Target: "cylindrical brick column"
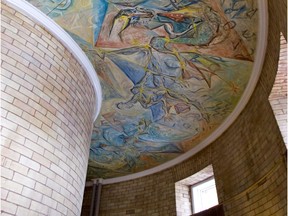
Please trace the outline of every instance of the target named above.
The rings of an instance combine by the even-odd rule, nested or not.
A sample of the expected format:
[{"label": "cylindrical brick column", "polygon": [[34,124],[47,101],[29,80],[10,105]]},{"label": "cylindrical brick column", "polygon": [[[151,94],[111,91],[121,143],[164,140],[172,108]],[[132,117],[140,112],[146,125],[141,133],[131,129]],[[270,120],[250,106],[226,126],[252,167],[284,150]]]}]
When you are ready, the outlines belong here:
[{"label": "cylindrical brick column", "polygon": [[1,131],[2,141],[1,152],[2,156],[1,165],[1,196],[1,213],[16,215],[80,215],[89,153],[89,149],[96,101],[95,89],[86,72],[73,55],[53,36],[42,27],[26,16],[6,5],[1,3],[2,23],[1,21],[1,38],[2,55],[1,68],[2,93],[1,98]]}]

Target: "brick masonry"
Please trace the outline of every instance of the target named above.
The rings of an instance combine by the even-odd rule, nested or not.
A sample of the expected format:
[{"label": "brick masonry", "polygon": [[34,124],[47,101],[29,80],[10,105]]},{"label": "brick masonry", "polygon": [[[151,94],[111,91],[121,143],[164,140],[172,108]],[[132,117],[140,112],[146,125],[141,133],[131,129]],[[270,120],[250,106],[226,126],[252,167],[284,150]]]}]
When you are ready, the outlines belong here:
[{"label": "brick masonry", "polygon": [[67,49],[54,37],[43,28],[27,17],[4,4],[1,4],[1,82],[1,135],[2,139],[1,146],[1,215],[54,215],[80,215],[87,167],[95,103],[95,95],[93,87],[85,71]]},{"label": "brick masonry", "polygon": [[[100,216],[122,216],[126,215],[149,216],[176,216],[175,183],[196,173],[211,164],[213,166],[219,202],[223,204],[226,216],[275,216],[287,216],[287,165],[286,148],[271,106],[268,100],[277,72],[280,43],[280,31],[287,39],[287,13],[287,2],[283,0],[277,1],[268,1],[269,7],[269,22],[268,45],[262,72],[255,90],[249,102],[240,115],[228,130],[209,146],[197,154],[180,164],[158,173],[133,180],[103,186],[100,207]],[[89,199],[85,199],[84,207],[89,208]],[[87,194],[91,193],[91,188],[86,188]]]}]

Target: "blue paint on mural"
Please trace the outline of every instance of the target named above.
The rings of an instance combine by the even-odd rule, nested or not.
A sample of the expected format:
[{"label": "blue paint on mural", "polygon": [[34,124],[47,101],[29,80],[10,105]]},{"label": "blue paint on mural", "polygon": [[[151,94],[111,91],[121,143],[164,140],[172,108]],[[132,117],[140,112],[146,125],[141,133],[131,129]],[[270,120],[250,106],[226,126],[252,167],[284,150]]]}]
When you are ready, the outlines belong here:
[{"label": "blue paint on mural", "polygon": [[145,170],[166,162],[188,151],[211,134],[231,113],[236,106],[243,93],[248,82],[252,71],[257,39],[257,5],[255,0],[115,0],[59,1],[29,0],[33,4],[47,13],[66,29],[87,55],[95,68],[99,77],[103,92],[103,107],[100,115],[94,125],[91,143],[89,165],[87,178],[107,178],[121,176]]}]

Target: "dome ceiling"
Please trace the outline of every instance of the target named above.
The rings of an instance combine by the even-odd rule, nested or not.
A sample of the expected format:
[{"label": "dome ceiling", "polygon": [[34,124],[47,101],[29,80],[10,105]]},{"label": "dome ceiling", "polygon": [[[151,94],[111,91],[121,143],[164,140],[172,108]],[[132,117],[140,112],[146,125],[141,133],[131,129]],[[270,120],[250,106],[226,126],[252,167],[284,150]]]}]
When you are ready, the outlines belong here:
[{"label": "dome ceiling", "polygon": [[246,88],[251,77],[256,56],[259,13],[257,1],[253,0],[49,0],[28,0],[64,28],[85,52],[95,69],[101,82],[103,93],[103,105],[99,116],[94,125],[91,143],[89,164],[87,178],[110,178],[132,174],[152,168],[181,156],[197,146],[206,139],[231,116]]}]

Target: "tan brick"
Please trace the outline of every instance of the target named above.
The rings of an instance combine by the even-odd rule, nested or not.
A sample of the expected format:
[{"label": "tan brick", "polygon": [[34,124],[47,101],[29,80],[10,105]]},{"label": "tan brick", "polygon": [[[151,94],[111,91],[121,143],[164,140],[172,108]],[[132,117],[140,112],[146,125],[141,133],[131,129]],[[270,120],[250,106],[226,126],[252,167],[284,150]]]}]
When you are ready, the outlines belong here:
[{"label": "tan brick", "polygon": [[16,193],[21,194],[23,187],[23,185],[4,178],[1,178],[1,187],[9,189],[9,191],[12,191]]},{"label": "tan brick", "polygon": [[52,36],[46,29],[39,25],[36,25],[35,28],[36,29],[40,32],[41,32],[41,36],[44,36],[48,38],[49,39],[53,38],[52,37]]},{"label": "tan brick", "polygon": [[55,156],[55,155],[50,152],[46,150],[45,149],[44,157],[45,157],[55,164],[58,165],[59,163],[59,158]]},{"label": "tan brick", "polygon": [[[35,94],[33,91],[29,91],[29,90],[22,86],[20,88],[20,92],[24,95],[26,96],[24,98],[26,99],[26,97],[28,101],[29,98],[29,100],[33,100],[37,103],[39,103],[40,99],[39,95]],[[25,100],[25,102],[23,98],[22,101],[26,103],[28,102]],[[34,91],[34,86],[33,89]]]},{"label": "tan brick", "polygon": [[[1,102],[4,103],[7,101],[9,103],[6,103],[6,105],[11,106],[11,103],[13,103],[14,97],[13,97],[9,94],[7,94],[7,93],[3,91],[2,93],[1,91]],[[2,109],[4,106],[5,105],[2,105]],[[20,116],[21,114],[21,109],[20,111]],[[4,86],[3,83],[2,86]]]},{"label": "tan brick", "polygon": [[51,40],[52,39],[51,35],[47,34],[42,34],[41,37],[42,40],[46,42],[47,43],[43,44],[47,49],[50,44],[51,47],[52,45],[55,50],[57,48]]},{"label": "tan brick", "polygon": [[[41,90],[34,86],[33,90],[33,94],[34,93],[40,98],[41,98],[39,102],[40,104],[46,108],[46,105],[49,106],[50,98],[48,95]],[[45,105],[44,103],[45,101]]]},{"label": "tan brick", "polygon": [[[37,136],[33,130],[31,130],[31,124],[28,131],[27,129],[26,129],[20,126],[19,125],[16,132],[23,137],[25,137],[27,139],[31,140],[33,142],[37,142],[38,138],[38,133]],[[21,143],[20,140],[19,143]],[[24,143],[24,142],[25,141],[21,142]]]},{"label": "tan brick", "polygon": [[13,131],[16,130],[18,125],[16,123],[10,122],[12,121],[5,119],[7,118],[3,118],[2,120],[1,118],[1,125],[5,126],[4,127],[9,129]]},{"label": "tan brick", "polygon": [[15,132],[5,128],[2,128],[2,132],[1,134],[2,136],[10,139],[20,143],[24,142],[25,138],[17,133],[15,133]]},{"label": "tan brick", "polygon": [[20,30],[18,33],[18,35],[26,40],[27,40],[26,45],[26,47],[28,42],[34,45],[35,46],[37,46],[37,41],[33,39],[33,36],[32,38],[29,31],[29,35],[26,35],[28,34]]},{"label": "tan brick", "polygon": [[7,45],[7,49],[8,48],[15,53],[19,55],[22,53],[20,52],[24,52],[28,54],[28,55],[32,55],[33,53],[33,51],[29,49],[26,45],[24,45],[21,43],[15,40],[14,40],[12,44],[10,44],[9,48]]},{"label": "tan brick", "polygon": [[67,215],[67,207],[66,207],[60,203],[58,203],[57,206],[57,210],[63,214],[63,215]]},{"label": "tan brick", "polygon": [[11,19],[10,24],[15,27],[19,30],[23,32],[28,36],[30,35],[31,31],[27,29],[23,26],[23,23],[21,23],[21,24],[13,20],[12,21]]},{"label": "tan brick", "polygon": [[1,27],[5,27],[3,28],[7,29],[16,34],[18,33],[18,28],[16,28],[10,24],[5,22],[4,20],[1,24]]},{"label": "tan brick", "polygon": [[12,44],[13,42],[13,38],[10,36],[3,33],[2,35],[1,33],[1,42],[4,41],[8,42],[6,43]]},{"label": "tan brick", "polygon": [[1,18],[1,21],[5,21],[6,23],[10,23],[11,19],[5,15],[8,13],[10,14],[11,16],[12,14],[9,13],[9,12],[5,11],[5,9],[3,10],[2,9],[1,14],[2,12],[3,11],[3,15]]},{"label": "tan brick", "polygon": [[4,4],[1,5],[1,11],[2,9],[1,13],[2,12],[4,16],[11,15],[11,17],[13,17],[12,14],[13,16],[16,12],[14,9]]},{"label": "tan brick", "polygon": [[29,127],[31,123],[32,124],[39,128],[41,128],[42,124],[42,122],[33,116],[25,112],[24,111],[21,117],[26,120],[26,121],[30,123],[29,125]]},{"label": "tan brick", "polygon": [[31,200],[20,195],[12,192],[9,192],[7,200],[8,201],[12,203],[14,203],[21,206],[28,208],[30,206],[31,202]]},{"label": "tan brick", "polygon": [[52,189],[38,182],[36,182],[35,190],[41,193],[46,195],[47,196],[51,196],[52,194]]},{"label": "tan brick", "polygon": [[[2,109],[8,110],[10,112],[6,115],[8,116],[9,113],[11,117],[12,119],[14,114],[17,116],[21,116],[23,112],[20,108],[17,107],[10,103],[5,102],[7,101],[2,100],[1,102],[2,106]],[[9,95],[5,94],[2,92],[3,93],[2,98],[3,99],[9,100],[9,102],[13,102],[13,97],[9,97]],[[17,121],[16,123],[18,123]]]},{"label": "tan brick", "polygon": [[65,198],[64,196],[59,193],[55,191],[53,191],[52,194],[52,198],[58,202],[59,203],[63,203]]},{"label": "tan brick", "polygon": [[28,172],[28,168],[25,166],[24,166],[17,162],[13,161],[12,162],[10,166],[10,169],[15,171],[16,172],[17,172],[25,176],[26,176]]},{"label": "tan brick", "polygon": [[14,53],[10,51],[9,50],[7,55],[5,55],[1,56],[1,60],[7,63],[12,66],[15,66],[17,62],[17,61],[9,56],[9,53]]},{"label": "tan brick", "polygon": [[40,101],[40,105],[41,105],[47,109],[47,111],[48,111],[53,114],[57,113],[56,112],[55,106],[54,108],[50,103],[49,104],[50,101],[50,97],[47,98],[49,98],[49,102],[47,102],[47,100],[41,99]]},{"label": "tan brick", "polygon": [[33,100],[29,99],[28,101],[28,105],[32,107],[36,110],[35,117],[39,119],[39,120],[43,120],[41,119],[40,119],[37,113],[41,114],[45,116],[47,112],[47,109],[46,111],[45,107],[39,105],[39,103],[37,103]]},{"label": "tan brick", "polygon": [[[6,55],[7,55],[7,54],[9,50],[3,46],[1,48],[1,54]],[[2,44],[2,41],[1,42]]]},{"label": "tan brick", "polygon": [[33,125],[30,125],[30,126],[29,130],[32,131],[33,131],[33,133],[45,140],[49,139],[48,138],[47,132],[46,134],[42,129],[41,129]]},{"label": "tan brick", "polygon": [[[32,140],[26,139],[25,141],[25,145],[24,143],[25,147],[26,147],[34,151],[34,153],[36,153],[42,155],[44,154],[44,148],[42,147],[37,143],[30,141]],[[41,138],[40,137],[38,142],[41,142]]]},{"label": "tan brick", "polygon": [[[23,127],[27,129],[30,127],[30,123],[22,118],[10,112],[9,112],[7,116],[7,119],[17,124],[22,126]],[[22,115],[23,117],[23,112]]]},{"label": "tan brick", "polygon": [[38,36],[39,37],[41,37],[41,33],[35,28],[37,25],[36,26],[34,25],[32,26],[25,22],[22,24],[24,28],[30,31],[31,33],[32,35],[32,33]]},{"label": "tan brick", "polygon": [[[52,101],[50,100],[58,101],[59,99],[59,97],[55,94],[54,89],[54,87],[52,91],[49,89],[45,87],[44,88],[43,94],[44,92],[50,99],[49,103],[52,104],[50,102]],[[56,108],[55,105],[54,108]]]},{"label": "tan brick", "polygon": [[51,73],[51,69],[47,68],[46,66],[41,64],[40,68],[43,72],[44,73],[47,75],[51,76],[55,78],[56,78],[56,73]]},{"label": "tan brick", "polygon": [[[55,146],[54,147],[52,142],[51,144],[49,138],[51,137],[48,137],[48,141],[45,140],[40,137],[39,136],[38,145],[42,146],[45,150],[52,152],[54,152]],[[49,157],[48,159],[50,160]],[[59,143],[58,144],[59,146]]]},{"label": "tan brick", "polygon": [[20,55],[17,54],[11,51],[9,51],[8,54],[9,57],[12,57],[10,58],[15,60],[16,63],[16,61],[22,64],[27,67],[29,64],[29,60],[28,60],[24,57],[23,59],[23,56],[29,56],[28,54],[21,52]]},{"label": "tan brick", "polygon": [[47,80],[40,76],[36,76],[38,77],[36,78],[38,82],[39,81],[44,87],[45,85],[45,88],[50,89],[48,90],[52,91],[54,87],[50,84]]},{"label": "tan brick", "polygon": [[[13,38],[13,39],[18,41],[19,42],[24,45],[26,44],[26,40],[19,36],[13,32],[7,29],[6,29],[4,33],[6,35],[11,38]],[[9,42],[8,39],[7,42]],[[11,42],[12,44],[12,41]]]},{"label": "tan brick", "polygon": [[11,214],[15,214],[16,213],[17,205],[14,204],[10,202],[8,202],[5,200],[1,200],[1,212],[6,212]]},{"label": "tan brick", "polygon": [[54,129],[50,127],[45,124],[43,124],[41,128],[42,130],[50,136],[54,138],[55,140],[57,138],[58,134],[57,132],[53,130]]},{"label": "tan brick", "polygon": [[15,173],[13,177],[13,181],[17,182],[28,187],[33,189],[35,186],[35,180],[29,178],[23,175],[16,173]]},{"label": "tan brick", "polygon": [[[19,76],[24,76],[24,75],[23,71],[19,70],[6,62],[2,62],[1,67],[9,71],[18,75]],[[20,63],[17,63],[16,66],[17,68],[17,65]]]},{"label": "tan brick", "polygon": [[61,176],[63,175],[63,171],[59,166],[54,164],[53,162],[50,167],[50,169],[56,173]]},{"label": "tan brick", "polygon": [[[43,166],[47,167],[48,168],[50,167],[51,163],[51,161],[39,154],[34,152],[33,157],[32,155],[32,159]],[[43,184],[45,184],[44,182]]]},{"label": "tan brick", "polygon": [[[47,46],[48,48],[48,44],[43,40],[39,39],[38,35],[36,35],[32,33],[31,32],[31,37],[36,39],[38,41],[37,48],[38,46],[39,50],[44,51],[42,52],[46,54],[47,50],[48,52]],[[37,29],[39,29],[38,27]],[[42,57],[44,57],[43,55]]]},{"label": "tan brick", "polygon": [[57,117],[56,116],[56,115],[48,111],[46,116],[54,123],[58,125],[59,126],[61,126],[61,122],[62,123],[60,119]]},{"label": "tan brick", "polygon": [[29,158],[31,158],[33,153],[34,152],[28,149],[27,148],[27,147],[22,144],[19,144],[13,141],[12,140],[10,147],[10,149],[15,151],[16,152],[17,152],[22,155],[24,155]]},{"label": "tan brick", "polygon": [[13,97],[17,98],[25,103],[29,102],[28,101],[28,97],[23,94],[24,93],[22,89],[22,85],[19,90],[20,91],[17,91],[14,89],[8,86],[6,88],[6,92],[11,95],[13,95]]},{"label": "tan brick", "polygon": [[37,60],[38,62],[42,62],[40,63],[48,68],[52,67],[51,66],[51,64],[41,56],[39,54],[35,53],[33,54],[33,58]]},{"label": "tan brick", "polygon": [[42,203],[54,209],[56,209],[57,203],[57,202],[49,197],[44,195],[42,201]]},{"label": "tan brick", "polygon": [[18,206],[17,210],[16,215],[27,216],[38,216],[39,214],[37,212],[24,208],[20,206]]},{"label": "tan brick", "polygon": [[18,12],[17,13],[16,11],[15,16],[19,18],[24,22],[32,26],[35,26],[35,24],[32,20],[28,18],[24,15]]},{"label": "tan brick", "polygon": [[5,167],[1,166],[1,177],[3,177],[7,179],[12,179],[14,174],[14,172],[12,170],[8,169]]},{"label": "tan brick", "polygon": [[24,187],[22,193],[22,195],[26,197],[36,201],[41,202],[42,198],[43,195],[40,193],[36,191],[26,187]]},{"label": "tan brick", "polygon": [[49,210],[49,215],[61,216],[62,214],[56,210],[55,210],[51,208]]},{"label": "tan brick", "polygon": [[28,82],[27,82],[22,78],[14,74],[13,74],[11,78],[12,80],[21,85],[24,85],[27,89],[32,90],[33,86],[33,85]]},{"label": "tan brick", "polygon": [[53,126],[52,125],[52,121],[47,117],[39,112],[36,112],[35,117],[36,118],[42,122],[42,123],[47,125],[49,127]]},{"label": "tan brick", "polygon": [[42,203],[34,201],[32,201],[31,204],[30,209],[34,210],[35,211],[43,214],[44,215],[48,215],[49,208],[48,207],[48,206],[42,204]]},{"label": "tan brick", "polygon": [[39,163],[34,161],[35,160],[31,160],[31,159],[26,157],[22,155],[20,158],[19,163],[36,171],[39,171],[40,169],[40,165]]},{"label": "tan brick", "polygon": [[[6,200],[8,195],[8,192],[10,192],[2,187],[1,190],[1,200]],[[3,178],[1,178],[1,183],[3,180]]]},{"label": "tan brick", "polygon": [[19,161],[20,157],[20,154],[12,150],[2,146],[1,153],[1,155],[7,158],[11,158],[10,159],[15,161]]},{"label": "tan brick", "polygon": [[54,180],[52,180],[48,178],[46,184],[46,186],[50,188],[55,191],[60,192],[60,190],[61,186]]},{"label": "tan brick", "polygon": [[55,63],[53,59],[53,56],[52,57],[47,54],[51,53],[49,54],[54,55],[48,50],[47,49],[47,53],[46,51],[44,58],[51,64],[50,66],[50,70],[52,66],[56,64]]},{"label": "tan brick", "polygon": [[[24,103],[21,101],[17,99],[16,98],[13,102],[13,105],[17,107],[21,107],[21,109],[31,115],[34,115],[35,114],[35,110],[34,108],[30,106],[25,103]],[[28,102],[29,104],[29,101]]]},{"label": "tan brick", "polygon": [[3,146],[9,148],[10,144],[12,141],[12,140],[4,136],[1,136],[1,146]]},{"label": "tan brick", "polygon": [[[21,55],[25,60],[24,59],[21,63],[25,65],[26,66],[27,66],[32,63],[33,64],[37,67],[40,67],[41,63],[34,57],[35,52],[33,55],[34,56],[31,56],[28,54],[24,52],[22,52]],[[27,65],[22,62],[26,60],[26,61],[30,63]]]}]

